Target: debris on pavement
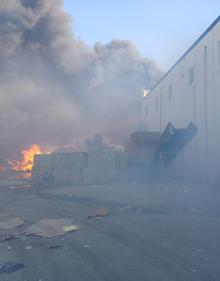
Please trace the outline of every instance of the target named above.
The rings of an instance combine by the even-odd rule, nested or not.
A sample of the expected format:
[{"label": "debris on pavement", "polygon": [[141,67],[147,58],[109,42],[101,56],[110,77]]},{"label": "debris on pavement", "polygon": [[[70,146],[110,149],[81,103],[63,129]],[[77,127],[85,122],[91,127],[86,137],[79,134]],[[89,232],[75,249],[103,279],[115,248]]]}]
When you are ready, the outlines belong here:
[{"label": "debris on pavement", "polygon": [[7,230],[11,229],[16,228],[23,225],[24,223],[22,219],[21,221],[21,219],[17,217],[11,218],[4,217],[0,217],[0,230]]},{"label": "debris on pavement", "polygon": [[[73,219],[43,219],[27,228],[26,231],[28,235],[32,235],[39,236],[47,238],[56,237],[65,234],[65,233],[70,231],[70,226],[73,228],[72,225]],[[74,225],[74,230],[78,229],[79,228],[75,226]],[[73,229],[71,230],[72,232],[73,230]]]},{"label": "debris on pavement", "polygon": [[65,226],[62,228],[64,232],[70,232],[78,230],[78,226],[72,225],[68,225],[70,226]]},{"label": "debris on pavement", "polygon": [[25,239],[27,235],[26,233],[18,233],[14,234],[8,234],[1,238],[0,237],[0,241],[8,241],[16,239]]},{"label": "debris on pavement", "polygon": [[62,249],[64,247],[61,245],[53,245],[49,247],[49,249],[58,250],[58,249]]},{"label": "debris on pavement", "polygon": [[24,267],[24,264],[20,263],[8,262],[4,264],[5,265],[0,266],[0,274],[6,273],[9,274],[15,272],[19,270],[24,269],[25,265]]},{"label": "debris on pavement", "polygon": [[91,248],[93,246],[89,245],[84,245],[84,248]]},{"label": "debris on pavement", "polygon": [[96,214],[90,215],[87,217],[90,222],[93,223],[94,223],[96,218],[99,218],[104,217],[109,215],[109,212],[107,208],[101,208],[96,212],[94,213]]}]

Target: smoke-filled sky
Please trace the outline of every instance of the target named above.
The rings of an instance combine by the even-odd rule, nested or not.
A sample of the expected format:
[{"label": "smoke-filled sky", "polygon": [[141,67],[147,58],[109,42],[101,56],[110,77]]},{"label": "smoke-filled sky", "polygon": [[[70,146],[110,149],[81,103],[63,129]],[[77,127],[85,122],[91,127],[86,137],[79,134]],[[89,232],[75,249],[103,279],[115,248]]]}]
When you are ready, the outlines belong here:
[{"label": "smoke-filled sky", "polygon": [[64,0],[65,9],[73,15],[75,20],[75,28],[78,35],[91,45],[98,40],[102,42],[107,42],[112,38],[128,38],[134,42],[140,51],[148,57],[155,59],[161,68],[166,71],[186,50],[198,37],[220,14],[220,9],[219,0],[165,0],[112,0],[108,1],[98,0],[94,0],[90,1],[86,0]]},{"label": "smoke-filled sky", "polygon": [[96,132],[100,132],[113,139],[116,143],[123,142],[129,133],[137,129],[140,109],[140,98],[142,89],[151,87],[162,75],[161,71],[153,61],[142,57],[132,42],[113,38],[108,44],[96,43],[93,47],[89,47],[74,35],[72,18],[64,11],[61,0],[0,0],[0,95],[1,99],[0,108],[0,144],[2,148],[8,147],[10,151],[16,151],[33,143],[52,146],[71,144],[79,138],[89,136]]}]

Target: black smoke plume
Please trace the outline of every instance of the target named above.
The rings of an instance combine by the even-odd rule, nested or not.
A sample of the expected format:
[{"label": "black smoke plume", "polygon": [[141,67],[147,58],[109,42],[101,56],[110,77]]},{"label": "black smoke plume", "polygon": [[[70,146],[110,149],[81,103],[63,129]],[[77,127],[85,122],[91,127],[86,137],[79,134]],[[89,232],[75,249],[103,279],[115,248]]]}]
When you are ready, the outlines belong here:
[{"label": "black smoke plume", "polygon": [[107,44],[96,43],[94,47],[90,47],[75,37],[72,28],[72,19],[63,9],[61,0],[0,0],[0,95],[1,99],[0,106],[0,154],[6,156],[34,143],[42,145],[56,146],[74,143],[76,139],[89,136],[96,132],[103,133],[118,143],[123,141],[127,134],[136,129],[139,121],[140,103],[142,89],[151,87],[161,75],[161,71],[157,67],[153,61],[144,58],[140,55],[135,47],[130,41],[114,40]]}]

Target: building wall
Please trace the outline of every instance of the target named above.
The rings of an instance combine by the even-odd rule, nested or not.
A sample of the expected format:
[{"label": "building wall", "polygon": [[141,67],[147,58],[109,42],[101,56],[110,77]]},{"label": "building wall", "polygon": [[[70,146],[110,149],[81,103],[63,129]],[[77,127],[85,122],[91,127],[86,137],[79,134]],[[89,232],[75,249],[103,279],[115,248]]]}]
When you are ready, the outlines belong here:
[{"label": "building wall", "polygon": [[181,166],[185,177],[193,180],[214,181],[220,173],[220,130],[218,125],[220,118],[220,22],[218,22],[202,39],[167,75],[150,93],[143,101],[143,121],[147,130],[151,131],[162,132],[170,121],[175,127],[180,128],[186,127],[191,120],[198,128],[198,133],[191,143],[188,144],[184,150],[182,156],[177,158],[173,166]]}]

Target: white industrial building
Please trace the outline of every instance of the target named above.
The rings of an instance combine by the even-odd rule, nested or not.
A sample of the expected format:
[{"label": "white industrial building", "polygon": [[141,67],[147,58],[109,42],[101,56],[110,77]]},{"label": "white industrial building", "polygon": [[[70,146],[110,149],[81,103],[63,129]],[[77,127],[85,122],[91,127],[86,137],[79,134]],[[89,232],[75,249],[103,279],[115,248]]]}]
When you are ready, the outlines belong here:
[{"label": "white industrial building", "polygon": [[152,132],[163,132],[170,121],[176,128],[185,128],[191,121],[197,127],[197,133],[193,140],[186,145],[181,154],[177,156],[172,166],[173,172],[178,173],[180,169],[183,176],[191,180],[214,182],[220,175],[220,16],[213,23],[186,52],[150,91],[143,100],[143,123],[147,131]]}]

